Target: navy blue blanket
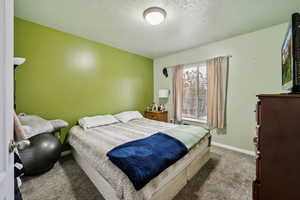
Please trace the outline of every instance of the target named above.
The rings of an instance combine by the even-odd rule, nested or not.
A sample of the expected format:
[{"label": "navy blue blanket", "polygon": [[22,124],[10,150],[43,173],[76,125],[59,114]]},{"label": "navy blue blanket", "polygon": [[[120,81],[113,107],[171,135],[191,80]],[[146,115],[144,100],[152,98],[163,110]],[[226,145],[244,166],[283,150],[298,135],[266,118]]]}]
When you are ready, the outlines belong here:
[{"label": "navy blue blanket", "polygon": [[148,182],[158,175],[165,169],[174,163],[186,154],[187,154],[188,150],[184,144],[178,140],[172,137],[162,133],[158,133],[146,138],[126,143],[116,147],[109,152],[107,154],[111,161],[123,171],[129,178],[133,184],[136,190],[143,188]]}]

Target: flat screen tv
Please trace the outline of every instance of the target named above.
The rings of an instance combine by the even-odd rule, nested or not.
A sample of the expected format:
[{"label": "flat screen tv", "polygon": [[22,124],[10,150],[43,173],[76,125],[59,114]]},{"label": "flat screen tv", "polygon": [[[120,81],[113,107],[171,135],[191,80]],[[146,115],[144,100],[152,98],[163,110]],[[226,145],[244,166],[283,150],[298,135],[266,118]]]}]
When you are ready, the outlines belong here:
[{"label": "flat screen tv", "polygon": [[287,32],[283,43],[281,52],[282,54],[282,88],[286,90],[288,90],[292,93],[300,93],[300,14],[298,13],[294,13],[291,18]]}]

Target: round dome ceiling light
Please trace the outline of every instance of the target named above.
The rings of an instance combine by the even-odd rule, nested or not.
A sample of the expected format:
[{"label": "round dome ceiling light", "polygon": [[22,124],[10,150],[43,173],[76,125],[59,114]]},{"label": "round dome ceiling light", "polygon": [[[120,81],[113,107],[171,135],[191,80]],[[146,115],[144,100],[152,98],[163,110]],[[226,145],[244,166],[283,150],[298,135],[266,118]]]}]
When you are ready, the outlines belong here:
[{"label": "round dome ceiling light", "polygon": [[144,17],[147,22],[152,25],[157,25],[162,23],[165,19],[167,14],[165,10],[161,8],[157,7],[151,7],[147,9],[146,9],[143,14]]}]

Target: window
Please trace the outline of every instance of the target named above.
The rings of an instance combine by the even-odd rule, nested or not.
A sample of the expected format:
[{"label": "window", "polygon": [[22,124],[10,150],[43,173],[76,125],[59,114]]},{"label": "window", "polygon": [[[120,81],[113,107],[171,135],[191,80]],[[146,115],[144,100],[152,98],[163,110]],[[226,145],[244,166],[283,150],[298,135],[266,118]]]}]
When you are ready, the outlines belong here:
[{"label": "window", "polygon": [[207,123],[207,66],[206,62],[200,62],[202,63],[194,64],[184,65],[183,74],[183,93],[182,116],[183,120],[198,121]]}]

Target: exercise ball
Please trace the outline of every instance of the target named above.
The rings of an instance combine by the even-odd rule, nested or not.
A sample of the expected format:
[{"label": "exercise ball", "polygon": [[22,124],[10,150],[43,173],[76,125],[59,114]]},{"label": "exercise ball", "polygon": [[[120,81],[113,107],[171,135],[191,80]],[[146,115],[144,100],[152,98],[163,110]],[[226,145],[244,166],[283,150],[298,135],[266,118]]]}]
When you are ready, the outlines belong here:
[{"label": "exercise ball", "polygon": [[60,157],[62,146],[58,138],[53,135],[54,134],[48,133],[43,133],[29,138],[31,145],[23,150],[19,151],[20,157],[22,161],[24,166],[25,176],[30,176],[37,175],[41,174],[50,170],[58,160]]}]

